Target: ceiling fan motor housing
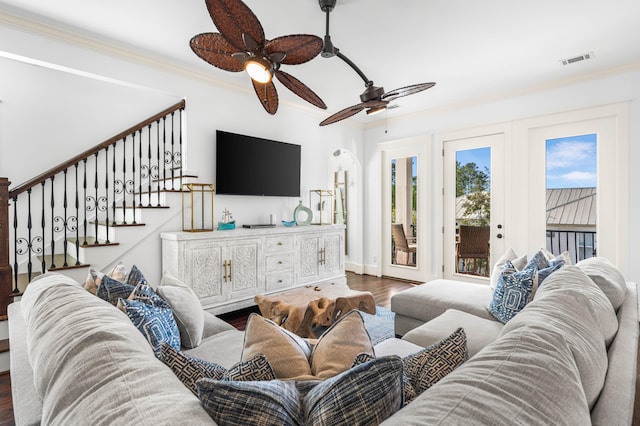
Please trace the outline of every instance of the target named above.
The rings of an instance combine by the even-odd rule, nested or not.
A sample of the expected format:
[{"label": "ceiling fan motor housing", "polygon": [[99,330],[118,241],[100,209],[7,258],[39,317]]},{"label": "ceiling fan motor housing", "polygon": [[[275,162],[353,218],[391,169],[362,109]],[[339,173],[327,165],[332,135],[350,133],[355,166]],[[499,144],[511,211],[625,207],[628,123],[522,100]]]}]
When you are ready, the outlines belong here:
[{"label": "ceiling fan motor housing", "polygon": [[377,87],[372,85],[368,85],[364,92],[360,96],[361,102],[365,102],[373,100],[379,100],[384,93],[384,87]]},{"label": "ceiling fan motor housing", "polygon": [[322,11],[325,12],[329,12],[333,10],[336,4],[336,0],[319,0],[319,4]]}]

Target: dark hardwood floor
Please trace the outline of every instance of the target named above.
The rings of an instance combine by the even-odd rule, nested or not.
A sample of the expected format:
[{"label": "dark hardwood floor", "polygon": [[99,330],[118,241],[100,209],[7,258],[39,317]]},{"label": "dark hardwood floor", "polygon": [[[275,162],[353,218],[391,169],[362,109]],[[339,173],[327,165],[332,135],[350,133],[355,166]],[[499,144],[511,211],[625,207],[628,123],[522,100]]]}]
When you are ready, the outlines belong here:
[{"label": "dark hardwood floor", "polygon": [[[391,295],[416,285],[412,283],[389,278],[364,275],[358,275],[351,273],[347,273],[347,280],[349,287],[355,290],[369,291],[373,294],[377,305],[389,308]],[[13,411],[11,395],[10,376],[8,373],[0,373],[0,426],[14,425]],[[219,316],[231,324],[238,329],[243,330],[248,316],[252,312],[257,312],[257,308],[250,308],[243,310]],[[638,361],[637,379],[633,425],[640,426],[640,357]]]}]

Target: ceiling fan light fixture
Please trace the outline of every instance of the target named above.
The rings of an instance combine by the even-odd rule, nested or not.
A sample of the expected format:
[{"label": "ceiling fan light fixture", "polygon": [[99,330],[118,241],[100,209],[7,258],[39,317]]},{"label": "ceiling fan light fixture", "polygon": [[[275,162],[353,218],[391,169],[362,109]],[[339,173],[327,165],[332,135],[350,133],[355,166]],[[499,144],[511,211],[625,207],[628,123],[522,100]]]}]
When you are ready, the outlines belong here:
[{"label": "ceiling fan light fixture", "polygon": [[273,76],[273,67],[271,63],[267,60],[260,57],[254,56],[247,60],[245,64],[245,69],[251,78],[255,81],[259,83],[265,84],[270,82]]},{"label": "ceiling fan light fixture", "polygon": [[366,111],[366,114],[370,116],[373,115],[374,115],[386,110],[388,108],[385,106],[379,106],[381,107],[371,108]]}]

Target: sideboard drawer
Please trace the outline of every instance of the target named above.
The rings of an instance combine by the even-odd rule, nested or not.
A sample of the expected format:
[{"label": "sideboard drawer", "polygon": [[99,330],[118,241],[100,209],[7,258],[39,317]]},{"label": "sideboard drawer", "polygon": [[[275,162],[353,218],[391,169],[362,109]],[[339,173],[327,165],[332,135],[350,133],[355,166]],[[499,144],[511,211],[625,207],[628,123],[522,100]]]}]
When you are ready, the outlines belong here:
[{"label": "sideboard drawer", "polygon": [[275,253],[287,251],[290,251],[294,249],[294,236],[290,235],[282,236],[277,236],[269,237],[265,238],[265,253]]},{"label": "sideboard drawer", "polygon": [[293,287],[295,283],[294,280],[294,274],[292,270],[288,272],[277,273],[271,274],[266,276],[266,291],[271,291],[280,289]]},{"label": "sideboard drawer", "polygon": [[280,272],[278,271],[292,270],[294,265],[293,257],[294,257],[292,253],[286,253],[288,254],[266,256],[265,261],[265,273]]}]

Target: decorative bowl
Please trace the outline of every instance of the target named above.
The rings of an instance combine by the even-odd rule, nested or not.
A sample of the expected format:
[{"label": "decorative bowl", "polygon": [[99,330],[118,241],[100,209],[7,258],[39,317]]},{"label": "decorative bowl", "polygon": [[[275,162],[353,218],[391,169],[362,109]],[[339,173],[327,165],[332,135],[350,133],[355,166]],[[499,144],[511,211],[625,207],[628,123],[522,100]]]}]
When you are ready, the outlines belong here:
[{"label": "decorative bowl", "polygon": [[296,226],[296,222],[295,220],[289,221],[281,220],[282,224],[286,227],[289,227]]}]

